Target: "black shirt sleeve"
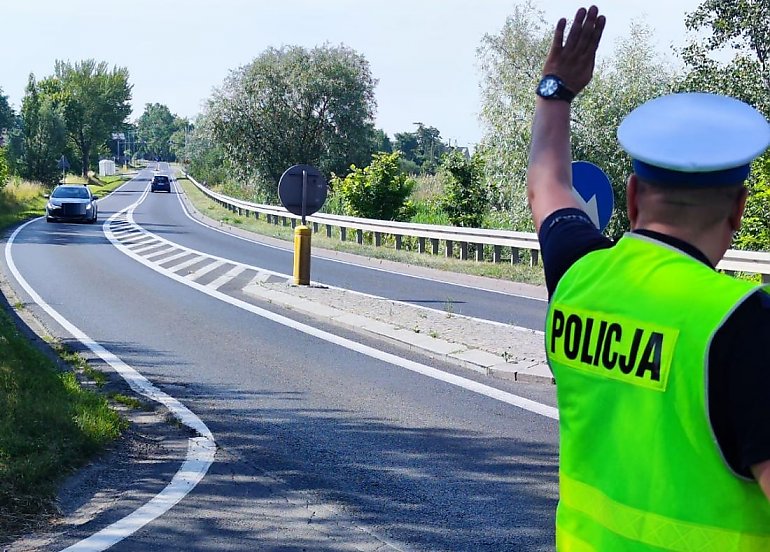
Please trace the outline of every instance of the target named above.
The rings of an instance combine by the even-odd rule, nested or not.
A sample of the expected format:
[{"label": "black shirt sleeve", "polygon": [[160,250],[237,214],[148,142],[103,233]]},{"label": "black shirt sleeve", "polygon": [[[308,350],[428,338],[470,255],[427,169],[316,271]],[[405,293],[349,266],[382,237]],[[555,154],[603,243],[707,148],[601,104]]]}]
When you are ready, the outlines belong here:
[{"label": "black shirt sleeve", "polygon": [[770,459],[770,296],[762,291],[758,291],[744,301],[715,334],[709,354],[709,414],[716,439],[728,464],[736,473],[751,478],[750,466]]},{"label": "black shirt sleeve", "polygon": [[559,281],[566,271],[580,258],[594,250],[611,247],[614,243],[602,234],[594,225],[586,213],[576,208],[566,208],[558,210],[546,217],[540,228],[539,239],[547,289],[550,298],[553,294]]}]

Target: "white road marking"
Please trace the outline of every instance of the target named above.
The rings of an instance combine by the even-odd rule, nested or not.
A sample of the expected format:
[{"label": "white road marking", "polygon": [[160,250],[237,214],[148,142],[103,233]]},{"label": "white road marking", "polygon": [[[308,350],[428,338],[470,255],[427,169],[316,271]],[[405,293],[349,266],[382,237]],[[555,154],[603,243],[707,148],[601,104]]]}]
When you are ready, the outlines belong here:
[{"label": "white road marking", "polygon": [[[287,249],[254,240],[228,232],[222,229],[210,226],[192,216],[185,205],[181,198],[181,194],[177,189],[177,198],[186,217],[197,224],[209,229],[226,235],[230,237],[269,248],[285,251]],[[365,268],[369,270],[384,272],[427,281],[447,284],[447,282],[432,278],[410,274],[402,273],[397,271],[370,266],[366,266],[331,258],[325,258],[324,260],[358,268]],[[543,331],[519,326],[496,321],[483,319],[455,313],[452,315],[489,324],[508,327],[521,331],[538,335],[544,335]],[[545,299],[519,294],[510,293],[452,282],[450,285],[458,287],[480,290],[511,297],[519,297],[544,302],[548,301]],[[353,290],[345,290],[346,292],[379,299],[385,298]],[[438,310],[426,306],[409,303],[412,307],[436,312]],[[335,289],[340,289],[335,286],[321,282],[313,281],[312,283]],[[289,275],[274,273],[288,279],[293,277]]]},{"label": "white road marking", "polygon": [[107,549],[129,536],[166,512],[183,498],[201,481],[213,462],[216,451],[216,443],[209,429],[201,419],[175,398],[161,391],[141,374],[87,335],[44,301],[23,277],[16,267],[12,253],[12,246],[18,233],[39,217],[23,224],[14,231],[6,243],[5,256],[10,272],[32,300],[76,339],[113,368],[129,385],[137,393],[162,404],[183,424],[197,432],[199,436],[188,439],[188,457],[166,487],[138,510],[85,539],[65,549],[66,552],[84,551],[99,552]]},{"label": "white road marking", "polygon": [[239,275],[246,270],[245,267],[240,266],[236,266],[231,269],[208,284],[206,286],[216,289],[231,281]]},{"label": "white road marking", "polygon": [[[558,420],[558,409],[466,378],[444,372],[420,363],[399,357],[313,327],[280,315],[235,298],[184,277],[173,271],[149,262],[143,257],[126,247],[116,238],[110,228],[110,222],[124,215],[131,224],[138,225],[133,218],[133,212],[146,197],[146,191],[135,203],[116,213],[104,223],[103,228],[106,236],[117,248],[147,267],[210,296],[257,315],[296,330],[381,361],[448,383],[554,420]],[[228,261],[220,257],[210,256],[208,257]],[[179,267],[173,267],[177,272]]]},{"label": "white road marking", "polygon": [[208,273],[213,271],[226,264],[224,261],[214,261],[190,274],[185,277],[192,280],[197,280]]}]

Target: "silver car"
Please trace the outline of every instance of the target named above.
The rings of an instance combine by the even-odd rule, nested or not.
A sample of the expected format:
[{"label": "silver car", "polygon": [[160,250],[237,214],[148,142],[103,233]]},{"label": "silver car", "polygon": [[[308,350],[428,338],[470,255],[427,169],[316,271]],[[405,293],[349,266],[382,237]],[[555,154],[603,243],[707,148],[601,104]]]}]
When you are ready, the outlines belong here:
[{"label": "silver car", "polygon": [[88,187],[84,185],[68,184],[57,185],[50,195],[46,208],[46,222],[63,221],[79,221],[91,223],[96,223],[98,215],[97,196],[93,195]]}]

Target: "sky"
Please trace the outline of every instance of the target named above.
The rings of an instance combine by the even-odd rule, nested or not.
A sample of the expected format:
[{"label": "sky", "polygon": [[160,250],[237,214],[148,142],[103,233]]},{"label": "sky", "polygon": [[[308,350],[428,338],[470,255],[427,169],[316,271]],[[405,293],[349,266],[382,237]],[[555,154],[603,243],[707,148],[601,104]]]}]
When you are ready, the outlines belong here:
[{"label": "sky", "polygon": [[[132,0],[125,2],[98,0],[10,0],[2,9],[4,22],[0,60],[0,88],[18,111],[30,72],[39,79],[53,74],[55,60],[75,62],[91,58],[128,69],[132,90],[133,121],[141,115],[147,103],[161,103],[181,117],[196,118],[215,88],[220,87],[230,71],[247,64],[271,46],[298,45],[310,48],[324,43],[349,46],[368,59],[372,76],[379,81],[375,89],[377,105],[375,126],[390,135],[415,130],[417,121],[438,129],[444,142],[471,147],[481,140],[483,131],[479,120],[481,75],[476,51],[485,35],[498,35],[517,0],[227,0]],[[632,23],[641,21],[655,30],[656,46],[664,56],[685,43],[684,15],[699,6],[701,0],[608,0],[598,4],[608,21],[598,56],[609,58],[618,39],[628,36]],[[572,18],[578,7],[587,4],[574,0],[532,0],[554,26],[559,17]]]}]

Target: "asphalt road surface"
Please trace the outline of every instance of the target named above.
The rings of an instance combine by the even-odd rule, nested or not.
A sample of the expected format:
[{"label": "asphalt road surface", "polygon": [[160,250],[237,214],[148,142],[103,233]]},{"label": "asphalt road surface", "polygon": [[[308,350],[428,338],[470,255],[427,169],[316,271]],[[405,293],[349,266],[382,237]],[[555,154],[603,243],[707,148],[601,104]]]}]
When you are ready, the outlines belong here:
[{"label": "asphalt road surface", "polygon": [[[229,236],[195,223],[184,212],[176,193],[147,194],[151,170],[142,171],[139,176],[99,202],[100,221],[96,225],[32,222],[5,240],[3,269],[26,306],[65,342],[84,337],[179,401],[196,416],[217,443],[213,462],[179,502],[117,539],[110,550],[553,550],[554,512],[557,498],[557,420],[476,392],[458,381],[474,381],[554,407],[553,386],[516,384],[476,376],[468,371],[335,327],[304,319],[242,294],[242,288],[260,269],[291,273],[292,252]],[[428,306],[454,303],[456,312],[530,327],[541,327],[545,304],[537,301],[313,258],[313,280]],[[221,259],[217,265],[142,263],[117,245],[130,242],[130,229],[137,225],[173,243]],[[78,530],[65,535],[45,549],[64,549],[130,515],[142,505],[118,501]],[[142,479],[148,498],[161,491],[179,466],[168,468],[157,481]],[[215,292],[207,284],[222,277]],[[174,263],[185,263],[184,249]],[[448,377],[430,375],[437,369]]]}]

